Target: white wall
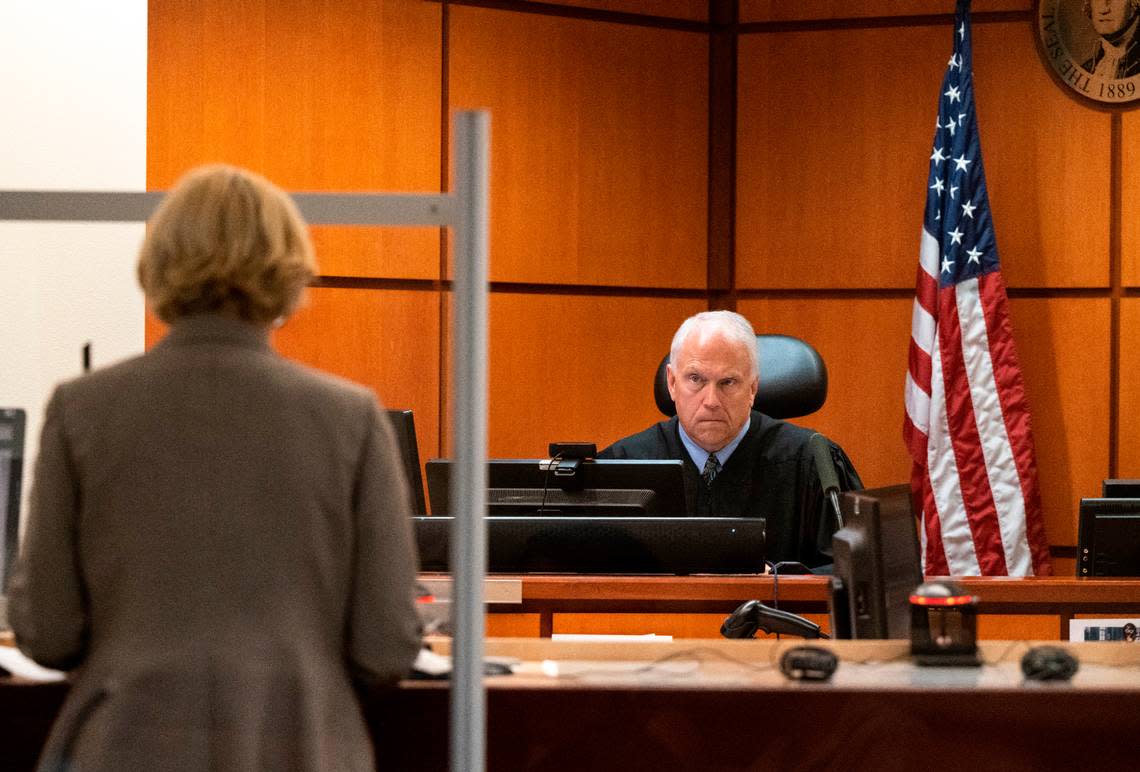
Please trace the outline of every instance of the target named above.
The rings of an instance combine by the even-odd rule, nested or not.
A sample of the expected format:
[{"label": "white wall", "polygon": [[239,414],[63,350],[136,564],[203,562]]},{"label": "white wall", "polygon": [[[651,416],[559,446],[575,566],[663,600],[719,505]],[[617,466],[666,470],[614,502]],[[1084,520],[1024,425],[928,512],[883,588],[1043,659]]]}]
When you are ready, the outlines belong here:
[{"label": "white wall", "polygon": [[[147,22],[147,0],[26,0],[5,0],[0,8],[0,189],[145,190]],[[95,368],[144,350],[143,301],[132,271],[144,228],[141,224],[26,223],[0,222],[0,407],[24,407],[28,412],[28,452],[23,483],[26,501],[44,404],[56,382],[80,374],[82,345],[90,340]]]}]

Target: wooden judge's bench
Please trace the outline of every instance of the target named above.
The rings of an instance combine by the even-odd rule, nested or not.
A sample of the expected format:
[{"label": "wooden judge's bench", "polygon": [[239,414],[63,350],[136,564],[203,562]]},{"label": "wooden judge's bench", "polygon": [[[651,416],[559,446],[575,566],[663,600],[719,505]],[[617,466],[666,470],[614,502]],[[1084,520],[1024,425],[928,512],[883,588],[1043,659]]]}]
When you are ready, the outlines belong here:
[{"label": "wooden judge's bench", "polygon": [[[840,659],[834,679],[822,684],[787,680],[778,669],[781,653],[802,640],[717,641],[722,618],[744,600],[759,599],[826,622],[828,593],[826,577],[698,576],[694,577],[497,575],[487,579],[489,653],[519,662],[516,674],[487,678],[487,770],[857,769],[894,770],[1025,770],[1102,767],[1135,768],[1140,724],[1140,647],[1125,643],[1065,643],[1081,665],[1072,682],[1025,681],[1018,663],[1030,646],[1067,637],[1068,619],[1090,616],[1140,616],[1140,580],[971,578],[959,581],[979,599],[979,632],[990,639],[980,643],[981,668],[923,668],[914,664],[904,641],[823,641]],[[364,708],[377,748],[379,769],[447,770],[449,682],[409,680],[390,690],[364,696]],[[40,684],[0,678],[0,770],[31,770],[67,690],[66,683]],[[561,632],[672,634],[676,640],[602,643],[547,640],[542,637]],[[445,575],[423,575],[425,584],[443,586]],[[451,642],[442,638],[433,643],[446,655]],[[517,629],[526,637],[502,637]]]}]

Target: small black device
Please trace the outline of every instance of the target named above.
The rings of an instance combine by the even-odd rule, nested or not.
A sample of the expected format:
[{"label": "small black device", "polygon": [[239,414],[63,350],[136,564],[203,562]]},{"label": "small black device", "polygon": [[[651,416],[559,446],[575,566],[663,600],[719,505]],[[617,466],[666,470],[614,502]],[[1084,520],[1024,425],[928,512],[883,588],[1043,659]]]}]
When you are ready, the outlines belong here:
[{"label": "small black device", "polygon": [[978,598],[965,592],[959,584],[950,580],[935,580],[919,585],[910,596],[911,617],[911,653],[917,665],[925,666],[981,666],[976,641],[977,607]]},{"label": "small black device", "polygon": [[[489,572],[498,573],[669,574],[760,574],[764,568],[765,519],[759,518],[642,517],[538,516],[486,517]],[[447,571],[449,561],[449,540],[453,518],[435,515],[412,518],[421,566],[424,571]]]},{"label": "small black device", "polygon": [[394,430],[401,459],[409,486],[415,515],[426,514],[423,478],[420,465],[417,440],[412,410],[389,409],[386,412]]},{"label": "small black device", "polygon": [[1042,681],[1069,681],[1079,668],[1079,661],[1062,647],[1045,645],[1031,648],[1022,658],[1021,663],[1022,672],[1027,680]]},{"label": "small black device", "polygon": [[751,600],[742,604],[723,621],[721,628],[722,636],[730,639],[753,638],[758,630],[762,630],[766,633],[789,634],[809,639],[814,639],[824,637],[819,625],[799,615],[770,607],[757,600]]},{"label": "small black device", "polygon": [[[564,467],[549,459],[497,459],[488,461],[488,514],[494,516],[516,516],[539,515],[562,516],[579,515],[621,517],[686,515],[683,470],[683,462],[679,460],[586,460]],[[450,489],[451,461],[446,459],[431,459],[425,465],[431,511],[435,515],[448,514]]]},{"label": "small black device", "polygon": [[819,646],[796,646],[785,651],[780,659],[780,669],[784,676],[792,680],[819,681],[825,681],[830,679],[837,669],[838,665],[838,657],[832,652]]},{"label": "small black device", "polygon": [[7,580],[17,553],[22,483],[23,458],[25,437],[26,414],[23,409],[9,408],[0,408],[0,516],[0,587],[0,591],[6,590]]},{"label": "small black device", "polygon": [[1076,573],[1078,577],[1140,577],[1140,498],[1081,498],[1079,506],[1078,555]]}]

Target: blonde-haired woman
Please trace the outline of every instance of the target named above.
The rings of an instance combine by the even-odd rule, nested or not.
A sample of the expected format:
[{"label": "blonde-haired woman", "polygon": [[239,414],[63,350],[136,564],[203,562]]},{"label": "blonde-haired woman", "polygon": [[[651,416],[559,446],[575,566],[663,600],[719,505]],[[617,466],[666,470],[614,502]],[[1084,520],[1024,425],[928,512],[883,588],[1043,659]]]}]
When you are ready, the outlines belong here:
[{"label": "blonde-haired woman", "polygon": [[408,494],[389,426],[370,390],[283,360],[269,347],[269,329],[295,309],[316,267],[304,224],[287,195],[256,174],[224,165],[195,169],[180,181],[151,219],[137,271],[149,305],[171,330],[149,353],[58,386],[47,407],[26,532],[10,589],[10,618],[20,648],[43,665],[73,671],[73,685],[40,761],[41,769],[372,770],[371,744],[353,686],[390,683],[408,671],[420,643],[414,600],[415,561]]}]

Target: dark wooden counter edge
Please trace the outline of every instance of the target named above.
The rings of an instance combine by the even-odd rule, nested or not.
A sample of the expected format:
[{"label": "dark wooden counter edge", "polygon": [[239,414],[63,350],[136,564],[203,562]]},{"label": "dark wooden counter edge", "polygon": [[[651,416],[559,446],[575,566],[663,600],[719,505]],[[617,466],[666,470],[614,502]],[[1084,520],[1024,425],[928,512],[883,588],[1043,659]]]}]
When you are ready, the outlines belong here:
[{"label": "dark wooden counter edge", "polygon": [[[494,575],[490,578],[520,580],[523,604],[493,604],[493,612],[668,612],[717,613],[730,610],[747,599],[772,600],[775,581],[770,575],[694,576],[648,576],[536,575]],[[968,577],[955,579],[967,592],[978,596],[980,612],[1017,614],[1140,613],[1140,579],[1119,579]],[[791,576],[778,578],[779,603],[793,610],[823,612],[828,608],[828,576]]]}]

